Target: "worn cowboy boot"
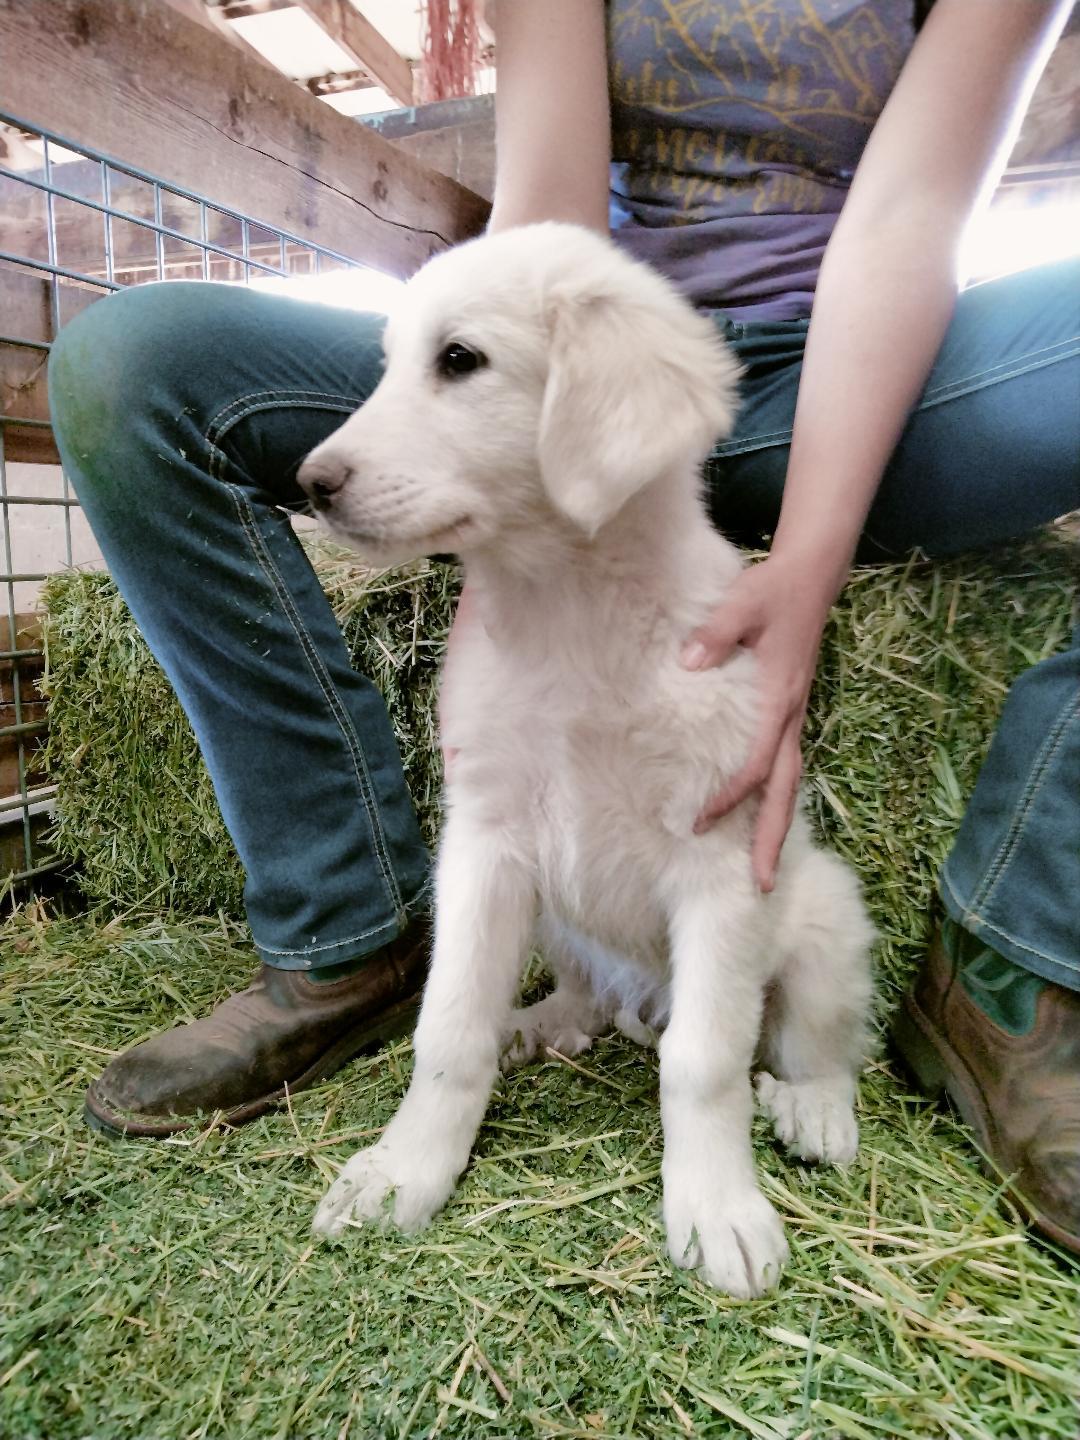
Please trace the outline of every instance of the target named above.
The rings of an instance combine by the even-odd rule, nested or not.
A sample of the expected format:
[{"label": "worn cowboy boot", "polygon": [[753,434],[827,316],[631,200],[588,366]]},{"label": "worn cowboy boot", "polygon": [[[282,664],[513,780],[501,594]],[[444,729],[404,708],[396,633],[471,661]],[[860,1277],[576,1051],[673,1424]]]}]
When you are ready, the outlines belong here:
[{"label": "worn cowboy boot", "polygon": [[251,986],[225,999],[209,1016],[158,1035],[117,1056],[87,1091],[85,1113],[90,1125],[115,1135],[160,1138],[208,1121],[239,1126],[283,1102],[286,1092],[303,1090],[332,1074],[360,1052],[406,1031],[413,1020],[426,973],[430,944],[428,922],[414,922],[407,932],[342,979],[314,981],[306,972],[282,970],[263,965]]},{"label": "worn cowboy boot", "polygon": [[1080,995],[1023,970],[947,918],[934,939],[928,959],[903,1000],[892,1032],[899,1050],[924,1089],[947,1094],[964,1120],[971,1126],[995,1170],[1010,1178],[1010,1190],[1036,1227],[1058,1243],[1080,1255]]}]

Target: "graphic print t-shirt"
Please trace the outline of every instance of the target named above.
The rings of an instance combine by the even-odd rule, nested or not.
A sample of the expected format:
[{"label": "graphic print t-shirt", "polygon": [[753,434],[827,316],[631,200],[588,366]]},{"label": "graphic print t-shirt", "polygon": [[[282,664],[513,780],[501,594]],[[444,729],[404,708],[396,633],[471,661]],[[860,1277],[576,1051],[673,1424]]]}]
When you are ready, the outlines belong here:
[{"label": "graphic print t-shirt", "polygon": [[667,274],[698,306],[721,310],[740,320],[767,321],[808,317],[821,259],[864,146],[914,42],[913,0],[608,0],[608,29],[613,138],[611,224],[615,241]]}]

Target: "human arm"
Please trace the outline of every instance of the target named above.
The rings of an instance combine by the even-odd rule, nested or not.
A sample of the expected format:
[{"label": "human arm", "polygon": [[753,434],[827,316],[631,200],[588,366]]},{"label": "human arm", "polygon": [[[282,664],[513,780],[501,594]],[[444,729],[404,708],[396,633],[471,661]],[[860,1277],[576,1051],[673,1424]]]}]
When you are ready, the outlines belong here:
[{"label": "human arm", "polygon": [[604,0],[499,0],[497,9],[496,174],[493,210],[489,227],[492,231],[544,220],[561,220],[583,224],[607,234],[610,134]]},{"label": "human arm", "polygon": [[805,353],[782,510],[769,558],[743,575],[710,621],[691,637],[683,658],[693,668],[722,663],[739,643],[753,649],[761,665],[763,704],[760,738],[743,772],[703,809],[703,825],[760,788],[761,802],[753,849],[754,872],[761,889],[771,889],[778,856],[794,808],[801,765],[799,738],[824,622],[845,579],[880,477],[929,373],[952,314],[958,287],[958,252],[969,222],[1000,172],[1040,70],[1069,13],[1070,0],[937,0],[867,145],[822,264]]}]

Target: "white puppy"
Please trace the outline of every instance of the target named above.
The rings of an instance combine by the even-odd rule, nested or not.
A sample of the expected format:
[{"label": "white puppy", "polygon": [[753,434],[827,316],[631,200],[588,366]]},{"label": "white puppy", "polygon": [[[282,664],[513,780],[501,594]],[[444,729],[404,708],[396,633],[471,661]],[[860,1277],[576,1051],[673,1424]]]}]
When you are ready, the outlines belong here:
[{"label": "white puppy", "polygon": [[[659,1027],[664,1213],[671,1257],[735,1296],[757,1295],[775,1281],[788,1251],[778,1216],[757,1186],[750,1141],[751,1069],[760,1044],[759,1096],[781,1140],[806,1159],[850,1162],[858,1144],[853,1102],[870,1001],[868,954],[872,933],[852,873],[812,844],[805,819],[796,814],[771,895],[755,889],[749,857],[755,806],[750,801],[701,836],[692,827],[702,804],[741,768],[755,731],[755,660],[744,651],[718,669],[692,674],[679,665],[680,646],[718,603],[740,568],[739,554],[709,524],[700,496],[699,463],[732,419],[736,368],[708,320],[696,314],[660,276],[578,227],[546,223],[478,240],[433,259],[410,283],[386,333],[387,371],[370,400],[306,461],[299,477],[332,531],[378,565],[451,550],[462,555],[475,612],[455,648],[444,695],[445,743],[458,752],[446,790],[447,818],[437,866],[434,957],[415,1036],[415,1072],[405,1100],[377,1144],[352,1156],[316,1212],[315,1229],[335,1235],[350,1221],[378,1217],[389,1194],[400,1227],[423,1226],[447,1200],[466,1164],[503,1055],[524,1059],[546,1046],[576,1054],[613,1023],[642,1040]],[[535,940],[557,976],[557,989],[537,1006],[512,1010],[523,962]]]}]

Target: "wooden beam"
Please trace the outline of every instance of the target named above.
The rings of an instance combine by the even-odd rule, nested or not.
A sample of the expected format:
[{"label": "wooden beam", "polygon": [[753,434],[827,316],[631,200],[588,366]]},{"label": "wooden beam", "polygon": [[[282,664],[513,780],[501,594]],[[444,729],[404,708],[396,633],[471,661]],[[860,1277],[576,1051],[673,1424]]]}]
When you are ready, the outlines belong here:
[{"label": "wooden beam", "polygon": [[[157,0],[49,0],[48,7],[0,0],[0,107],[31,126],[41,127],[252,218],[396,275],[406,276],[432,255],[482,230],[489,204],[309,95],[270,67],[227,45],[211,30]],[[48,417],[43,350],[2,344],[0,348],[0,412],[18,419],[3,426],[7,458],[52,464],[57,459],[50,431],[34,424]],[[0,333],[50,342],[50,281],[13,267],[0,265]],[[100,220],[88,211],[84,215],[58,217],[57,232],[64,245],[63,259],[94,267]],[[25,223],[16,196],[6,197],[0,227],[20,254],[18,227]],[[67,294],[67,305],[94,299],[94,291]]]},{"label": "wooden beam", "polygon": [[373,25],[347,0],[299,0],[299,5],[320,27],[337,44],[348,54],[355,64],[369,73],[375,81],[403,106],[412,105],[414,92],[411,68],[406,59],[399,54]]},{"label": "wooden beam", "polygon": [[[2,426],[5,458],[9,461],[56,463],[58,459],[50,430],[37,423],[49,418],[46,384],[47,350],[33,345],[12,345],[0,339],[0,414],[10,418]],[[34,273],[4,264],[0,269],[0,333],[32,342],[49,343],[53,334],[49,282]]]},{"label": "wooden beam", "polygon": [[[489,94],[432,103],[363,117],[363,123],[423,163],[452,177],[477,193],[490,197],[494,190],[495,148],[494,96]],[[0,206],[4,197],[0,189]]]},{"label": "wooden beam", "polygon": [[301,90],[284,76],[223,43],[210,31],[157,0],[50,0],[48,7],[28,6],[24,0],[0,0],[0,106],[32,125],[40,125],[223,205],[396,275],[408,275],[433,254],[482,230],[489,207],[480,197],[402,153],[380,137]]},{"label": "wooden beam", "polygon": [[270,63],[234,29],[217,9],[205,5],[202,0],[167,0],[177,11],[216,33],[228,42],[242,49],[250,56],[258,59],[261,64]]}]

